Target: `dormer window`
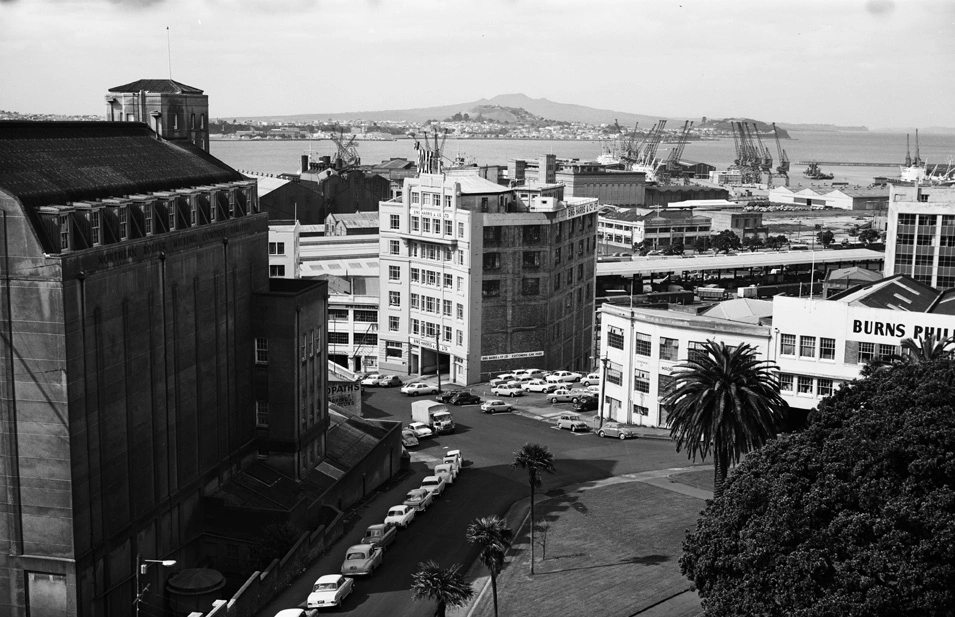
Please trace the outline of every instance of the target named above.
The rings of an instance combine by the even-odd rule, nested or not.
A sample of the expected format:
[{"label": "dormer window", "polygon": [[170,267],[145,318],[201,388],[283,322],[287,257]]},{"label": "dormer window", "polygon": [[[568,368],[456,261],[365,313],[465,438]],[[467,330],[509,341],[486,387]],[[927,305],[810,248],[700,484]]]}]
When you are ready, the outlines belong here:
[{"label": "dormer window", "polygon": [[122,206],[118,208],[119,234],[121,240],[128,240],[128,211],[126,206]]},{"label": "dormer window", "polygon": [[154,213],[152,204],[148,203],[143,205],[144,227],[145,235],[152,235],[153,231],[153,217]]},{"label": "dormer window", "polygon": [[90,213],[91,239],[92,246],[99,246],[101,243],[101,212],[98,210],[91,210]]},{"label": "dormer window", "polygon": [[171,231],[176,230],[177,228],[176,214],[177,206],[174,200],[171,200],[168,204],[168,230]]},{"label": "dormer window", "polygon": [[60,251],[61,253],[70,251],[71,247],[70,236],[70,214],[64,214],[59,216],[60,236]]}]

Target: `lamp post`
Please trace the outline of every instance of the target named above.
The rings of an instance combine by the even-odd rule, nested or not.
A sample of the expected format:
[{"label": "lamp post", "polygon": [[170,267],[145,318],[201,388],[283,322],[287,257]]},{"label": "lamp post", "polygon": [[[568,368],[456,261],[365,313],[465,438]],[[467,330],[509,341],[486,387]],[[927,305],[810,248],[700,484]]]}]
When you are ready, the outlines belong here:
[{"label": "lamp post", "polygon": [[602,428],[604,420],[603,419],[604,396],[607,370],[607,364],[610,358],[606,355],[600,359],[602,366],[602,370],[600,384],[600,399],[598,402],[598,406],[599,422],[598,429]]},{"label": "lamp post", "polygon": [[438,381],[438,391],[440,394],[442,390],[441,381],[441,377],[440,370],[441,372],[440,361],[440,331],[441,325],[439,325],[435,333],[435,341],[436,363],[436,370]]},{"label": "lamp post", "polygon": [[140,553],[137,553],[137,558],[135,577],[135,584],[136,594],[134,602],[136,617],[139,617],[140,611],[140,607],[143,597],[149,586],[148,582],[142,589],[140,586],[140,577],[145,575],[149,567],[153,564],[159,564],[165,567],[172,567],[177,563],[176,560],[164,560],[144,559]]}]

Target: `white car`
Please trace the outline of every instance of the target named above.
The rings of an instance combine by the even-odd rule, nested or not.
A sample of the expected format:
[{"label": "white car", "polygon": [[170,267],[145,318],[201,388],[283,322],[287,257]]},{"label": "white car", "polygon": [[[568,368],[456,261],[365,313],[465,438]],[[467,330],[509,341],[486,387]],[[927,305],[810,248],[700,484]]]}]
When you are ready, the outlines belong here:
[{"label": "white car", "polygon": [[338,574],[323,576],[316,580],[306,602],[308,608],[321,608],[341,606],[343,600],[354,591],[354,579]]},{"label": "white car", "polygon": [[495,378],[491,379],[489,383],[493,386],[506,383],[512,381],[514,381],[516,377],[514,373],[504,373],[499,375]]},{"label": "white car", "polygon": [[422,382],[411,382],[401,387],[400,392],[409,396],[413,396],[433,394],[437,394],[438,390],[436,386],[427,384]]},{"label": "white car", "polygon": [[572,383],[581,379],[582,375],[578,373],[567,371],[555,371],[546,377],[545,380],[552,383],[562,383],[560,382]]},{"label": "white car", "polygon": [[370,544],[359,544],[348,547],[341,569],[342,574],[350,576],[363,575],[370,575],[381,565],[383,558],[383,551],[382,547]]},{"label": "white car", "polygon": [[448,486],[453,484],[457,474],[456,467],[447,463],[441,463],[434,466],[434,474],[445,481]]},{"label": "white car", "polygon": [[572,432],[583,431],[589,431],[589,426],[576,414],[565,413],[560,415],[557,424],[557,429],[568,429]]},{"label": "white car", "polygon": [[406,429],[412,431],[419,440],[428,437],[432,437],[434,434],[433,430],[426,424],[419,422],[411,422]]},{"label": "white car", "polygon": [[581,379],[582,386],[588,387],[592,385],[599,385],[601,377],[599,373],[590,373]]},{"label": "white car", "polygon": [[483,413],[493,414],[499,412],[508,412],[512,410],[512,406],[508,403],[499,399],[491,399],[483,402],[480,408]]},{"label": "white car", "polygon": [[588,390],[594,394],[599,396],[600,392],[600,385],[598,384],[592,384],[588,386],[587,387],[587,391]]},{"label": "white car", "polygon": [[394,525],[401,528],[405,528],[414,520],[416,511],[414,507],[402,504],[390,508],[384,520],[384,524],[389,525]]},{"label": "white car", "polygon": [[446,484],[444,479],[435,475],[430,475],[425,477],[422,481],[420,488],[429,490],[434,497],[440,496],[444,491]]},{"label": "white car", "polygon": [[540,378],[536,378],[521,384],[521,388],[526,392],[533,392],[548,393],[558,388],[560,386],[555,383],[549,383]]},{"label": "white car", "polygon": [[510,383],[493,386],[491,390],[494,395],[499,396],[512,396],[510,397],[522,396],[524,392],[520,385]]},{"label": "white car", "polygon": [[409,490],[404,501],[404,505],[412,507],[419,512],[425,511],[433,502],[433,497],[430,490],[423,488]]},{"label": "white car", "polygon": [[456,468],[456,475],[463,467],[463,456],[460,449],[456,449],[452,450],[448,450],[444,456],[443,462],[453,464]]},{"label": "white car", "polygon": [[524,377],[528,377],[532,379],[543,379],[544,374],[541,370],[534,368],[527,369],[523,369],[514,372]]},{"label": "white car", "polygon": [[361,380],[361,385],[366,386],[378,386],[378,381],[381,375],[377,373],[373,373],[365,376]]}]

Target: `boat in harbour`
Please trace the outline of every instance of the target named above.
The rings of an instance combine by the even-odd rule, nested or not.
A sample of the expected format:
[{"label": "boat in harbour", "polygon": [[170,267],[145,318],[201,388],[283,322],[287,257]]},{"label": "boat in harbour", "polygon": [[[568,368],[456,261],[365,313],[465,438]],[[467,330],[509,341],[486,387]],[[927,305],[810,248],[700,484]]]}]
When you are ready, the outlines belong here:
[{"label": "boat in harbour", "polygon": [[808,167],[804,170],[803,175],[806,178],[814,180],[830,180],[834,178],[833,174],[823,172],[816,161],[810,161]]}]

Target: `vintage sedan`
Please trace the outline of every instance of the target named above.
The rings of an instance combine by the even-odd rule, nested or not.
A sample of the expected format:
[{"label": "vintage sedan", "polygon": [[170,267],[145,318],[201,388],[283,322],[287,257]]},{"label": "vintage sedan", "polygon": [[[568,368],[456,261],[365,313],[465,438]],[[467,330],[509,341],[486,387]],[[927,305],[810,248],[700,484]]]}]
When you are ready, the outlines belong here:
[{"label": "vintage sedan", "polygon": [[383,549],[394,543],[397,537],[397,530],[395,526],[383,524],[373,524],[367,528],[361,542],[364,544],[369,544],[379,546]]},{"label": "vintage sedan", "polygon": [[588,431],[589,429],[588,425],[576,414],[565,413],[560,415],[557,422],[557,429],[568,429],[572,432],[583,431]]},{"label": "vintage sedan", "polygon": [[555,383],[549,383],[540,378],[536,378],[521,384],[521,388],[526,392],[536,392],[549,393],[561,387]]},{"label": "vintage sedan", "polygon": [[490,399],[483,403],[480,408],[482,412],[492,414],[499,412],[508,412],[512,410],[512,406],[504,401],[499,399]]},{"label": "vintage sedan", "polygon": [[419,445],[419,441],[416,433],[411,429],[407,428],[402,430],[401,435],[402,445],[407,448],[408,447],[413,447]]},{"label": "vintage sedan", "polygon": [[573,403],[573,409],[578,412],[592,411],[598,409],[597,399],[595,397],[587,396],[580,399]]},{"label": "vintage sedan", "polygon": [[402,504],[403,505],[394,506],[390,508],[384,520],[384,524],[396,526],[401,528],[405,528],[414,520],[416,512],[415,508]]},{"label": "vintage sedan", "polygon": [[348,576],[365,575],[369,575],[373,573],[375,569],[381,565],[383,557],[383,550],[381,547],[369,544],[360,544],[351,546],[347,549],[341,569],[341,573]]},{"label": "vintage sedan", "polygon": [[418,512],[422,512],[433,503],[433,497],[431,491],[425,488],[410,489],[407,494],[403,504],[412,507]]},{"label": "vintage sedan", "polygon": [[579,399],[579,394],[571,391],[570,389],[561,387],[547,394],[548,400],[553,404],[564,402],[571,402],[575,397]]},{"label": "vintage sedan", "polygon": [[545,378],[546,381],[554,383],[572,383],[580,380],[582,376],[581,374],[575,372],[565,371],[555,371]]},{"label": "vintage sedan", "polygon": [[446,463],[441,463],[436,465],[435,465],[433,474],[437,476],[445,481],[447,485],[452,485],[457,476],[457,469],[454,465]]},{"label": "vintage sedan", "polygon": [[378,381],[382,376],[376,372],[363,376],[360,382],[362,386],[378,386]]},{"label": "vintage sedan", "polygon": [[477,404],[481,402],[481,398],[478,396],[468,391],[451,391],[436,397],[436,400],[448,404],[457,406],[471,404]]},{"label": "vintage sedan", "polygon": [[443,459],[443,463],[452,463],[456,468],[456,474],[460,471],[464,464],[463,455],[461,449],[453,449],[445,452]]},{"label": "vintage sedan", "polygon": [[637,433],[630,427],[625,424],[614,422],[607,422],[598,431],[598,437],[615,437],[622,440],[638,437]]},{"label": "vintage sedan", "polygon": [[341,606],[343,600],[354,591],[354,579],[338,574],[321,576],[315,582],[311,592],[308,596],[306,604],[308,609],[336,607]]},{"label": "vintage sedan", "polygon": [[435,497],[440,496],[443,492],[446,486],[446,483],[443,478],[434,475],[430,475],[425,477],[422,481],[420,488],[429,490]]},{"label": "vintage sedan", "polygon": [[432,394],[437,394],[438,390],[436,386],[420,382],[411,382],[401,387],[400,392],[409,396],[414,396]]},{"label": "vintage sedan", "polygon": [[503,373],[490,380],[490,385],[495,386],[501,384],[507,383],[511,381],[515,381],[515,377],[516,377],[514,373]]},{"label": "vintage sedan", "polygon": [[412,422],[408,424],[407,429],[413,431],[415,435],[419,440],[428,437],[432,437],[434,434],[433,430],[426,424],[419,422]]},{"label": "vintage sedan", "polygon": [[401,386],[402,384],[401,380],[397,376],[393,375],[383,375],[379,377],[376,385],[383,387],[390,387]]},{"label": "vintage sedan", "polygon": [[492,387],[491,392],[497,396],[509,396],[514,397],[523,395],[524,391],[519,384],[510,382],[505,384],[500,384]]}]

